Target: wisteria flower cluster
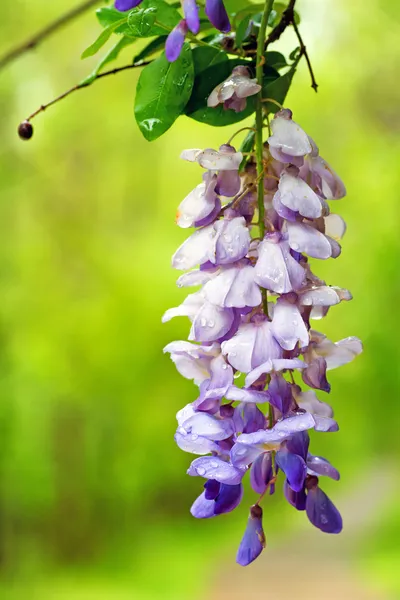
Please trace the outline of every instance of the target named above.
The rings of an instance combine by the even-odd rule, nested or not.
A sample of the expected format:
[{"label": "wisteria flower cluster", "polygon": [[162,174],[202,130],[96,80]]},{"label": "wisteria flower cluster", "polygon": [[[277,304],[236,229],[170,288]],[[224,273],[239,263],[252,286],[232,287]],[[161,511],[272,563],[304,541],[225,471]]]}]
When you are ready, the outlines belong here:
[{"label": "wisteria flower cluster", "polygon": [[258,557],[265,545],[260,503],[266,493],[274,494],[277,478],[282,477],[285,498],[296,510],[305,511],[312,525],[327,533],[339,533],[342,528],[342,516],[320,486],[321,477],[339,478],[339,472],[327,459],[312,454],[309,449],[309,431],[334,432],[338,430],[331,406],[317,397],[316,391],[329,393],[328,371],[351,361],[362,350],[361,341],[353,336],[333,343],[310,324],[324,317],[332,306],[352,297],[348,290],[328,285],[315,274],[309,259],[337,258],[341,252],[340,241],[347,227],[340,215],[330,212],[329,203],[345,196],[345,186],[321,155],[315,143],[292,118],[291,110],[281,109],[271,121],[271,134],[264,146],[264,216],[257,209],[257,171],[251,158],[241,170],[244,156],[228,143],[217,150],[187,150],[182,153],[183,160],[195,162],[204,169],[202,182],[180,203],[177,222],[181,228],[197,228],[171,258],[173,267],[186,272],[178,278],[180,287],[201,286],[199,290],[189,294],[180,306],[168,310],[163,317],[164,322],[176,316],[187,316],[191,322],[189,341],[176,341],[165,346],[179,372],[199,387],[198,397],[178,412],[175,441],[182,450],[197,455],[188,469],[188,475],[205,479],[202,492],[192,505],[190,513],[197,518],[208,518],[232,511],[241,503],[243,492],[243,478],[249,473],[251,487],[259,497],[251,508],[247,526],[237,554],[237,563],[247,565]]}]

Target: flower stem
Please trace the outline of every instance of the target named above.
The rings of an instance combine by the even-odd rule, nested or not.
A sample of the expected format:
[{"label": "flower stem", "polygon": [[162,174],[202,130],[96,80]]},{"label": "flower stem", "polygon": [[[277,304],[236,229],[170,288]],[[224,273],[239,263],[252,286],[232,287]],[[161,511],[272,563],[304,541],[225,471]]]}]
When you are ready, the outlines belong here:
[{"label": "flower stem", "polygon": [[[265,4],[257,40],[256,69],[256,78],[258,83],[261,87],[257,97],[256,110],[256,132],[255,136],[258,186],[257,196],[258,200],[258,209],[259,219],[258,223],[261,241],[264,237],[265,229],[264,183],[263,146],[263,108],[262,101],[263,69],[265,62],[264,52],[267,24],[273,6],[274,0],[265,0]],[[263,289],[263,302],[264,312],[268,315],[267,291]]]}]

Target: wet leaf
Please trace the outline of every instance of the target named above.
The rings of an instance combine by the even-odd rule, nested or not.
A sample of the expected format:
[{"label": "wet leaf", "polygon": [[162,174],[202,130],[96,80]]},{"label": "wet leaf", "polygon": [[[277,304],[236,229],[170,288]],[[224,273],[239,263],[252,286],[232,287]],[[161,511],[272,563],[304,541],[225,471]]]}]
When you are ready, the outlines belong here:
[{"label": "wet leaf", "polygon": [[[291,68],[288,72],[271,82],[265,81],[263,87],[263,98],[271,98],[282,104],[283,104],[290,87],[296,68]],[[265,110],[271,113],[275,113],[280,110],[278,106],[273,103],[265,102],[264,105]]]},{"label": "wet leaf", "polygon": [[124,25],[127,21],[126,17],[111,24],[105,28],[94,42],[82,53],[81,58],[83,59],[95,55],[104,45],[109,39],[113,33],[120,25]]},{"label": "wet leaf", "polygon": [[94,81],[99,73],[105,65],[111,62],[117,58],[122,50],[129,45],[133,44],[136,40],[136,38],[125,36],[123,36],[109,51],[102,59],[91,74],[82,81],[81,84],[88,85]]},{"label": "wet leaf", "polygon": [[148,37],[155,34],[152,33],[157,14],[157,9],[154,7],[150,7],[148,8],[141,8],[138,10],[131,11],[128,16],[128,20],[127,22],[133,36],[138,37]]},{"label": "wet leaf", "polygon": [[135,105],[135,118],[142,133],[149,142],[155,140],[168,130],[178,117],[183,112],[192,92],[194,76],[194,67],[190,45],[185,43],[179,58],[173,63],[168,62],[164,53],[150,64],[144,68],[139,78],[136,94]]},{"label": "wet leaf", "polygon": [[164,48],[166,39],[167,39],[167,35],[163,35],[158,37],[147,44],[134,58],[133,62],[138,62],[143,60],[151,56],[158,51]]}]

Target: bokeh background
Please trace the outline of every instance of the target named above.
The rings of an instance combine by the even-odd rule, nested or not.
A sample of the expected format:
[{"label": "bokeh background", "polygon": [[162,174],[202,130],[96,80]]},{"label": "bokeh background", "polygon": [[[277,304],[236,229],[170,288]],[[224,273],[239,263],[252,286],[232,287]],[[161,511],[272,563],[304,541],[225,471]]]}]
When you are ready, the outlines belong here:
[{"label": "bokeh background", "polygon": [[[349,196],[335,206],[349,224],[340,259],[319,265],[319,273],[331,283],[352,289],[354,300],[334,308],[322,328],[335,340],[354,334],[363,339],[366,351],[354,363],[331,373],[331,401],[342,429],[337,434],[312,436],[313,451],[329,457],[342,473],[342,481],[323,485],[344,514],[345,528],[341,536],[327,536],[312,528],[305,517],[286,505],[279,493],[265,504],[265,524],[268,546],[259,561],[245,570],[235,564],[235,553],[244,529],[251,497],[233,514],[206,522],[194,521],[188,510],[202,483],[184,474],[191,458],[174,446],[175,411],[196,397],[193,384],[181,378],[161,348],[171,340],[186,338],[189,326],[184,318],[161,326],[161,313],[182,300],[185,291],[177,289],[169,257],[187,234],[174,225],[175,207],[201,177],[197,166],[178,161],[181,148],[216,146],[226,141],[235,128],[213,129],[182,117],[166,135],[151,145],[142,138],[133,119],[133,102],[137,73],[131,71],[99,81],[36,118],[34,140],[25,144],[16,137],[16,124],[39,106],[89,74],[97,60],[80,61],[80,52],[97,36],[98,26],[92,11],[0,72],[0,599],[13,600],[235,600],[240,598],[377,600],[400,599],[400,456],[399,315],[400,65],[400,9],[398,0],[297,0],[303,31],[320,87],[317,95],[312,91],[306,66],[302,63],[287,101],[296,119],[317,142],[322,154],[345,179]],[[1,0],[0,54],[71,6],[70,0]],[[276,49],[290,52],[297,44],[289,31]],[[133,50],[128,47],[118,63],[129,63]]]}]

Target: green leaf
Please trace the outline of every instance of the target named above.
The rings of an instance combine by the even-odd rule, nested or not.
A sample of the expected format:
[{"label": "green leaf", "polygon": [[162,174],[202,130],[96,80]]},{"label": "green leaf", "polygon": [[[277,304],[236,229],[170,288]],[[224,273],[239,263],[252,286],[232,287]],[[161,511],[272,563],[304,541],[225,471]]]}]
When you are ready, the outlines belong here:
[{"label": "green leaf", "polygon": [[[173,29],[178,24],[182,17],[176,9],[163,0],[144,0],[140,5],[140,9],[155,8],[157,12],[156,20],[159,25],[155,24],[152,29],[152,35],[164,35]],[[134,9],[134,12],[139,9]]]},{"label": "green leaf", "polygon": [[289,59],[293,61],[295,61],[298,57],[300,50],[300,46],[297,46],[289,55]]},{"label": "green leaf", "polygon": [[189,44],[185,43],[178,59],[172,63],[168,62],[164,53],[154,61],[143,69],[138,82],[135,103],[135,118],[142,133],[149,142],[158,138],[170,128],[177,118],[183,112],[192,92],[194,76],[194,69],[191,49]]},{"label": "green leaf", "polygon": [[288,66],[286,59],[282,53],[275,51],[270,51],[265,54],[266,63],[267,65],[275,68],[276,69],[280,69],[285,67]]},{"label": "green leaf", "polygon": [[80,85],[87,85],[91,84],[105,65],[111,62],[117,58],[122,50],[129,45],[133,44],[136,40],[136,38],[130,38],[126,36],[123,36],[109,51],[102,59],[91,74],[82,81],[81,80]]},{"label": "green leaf", "polygon": [[[255,144],[255,131],[249,130],[246,136],[242,142],[240,146],[239,151],[243,153],[247,153],[252,152]],[[241,163],[239,167],[239,171],[243,170],[249,160],[250,156],[244,156]]]},{"label": "green leaf", "polygon": [[152,30],[156,19],[157,11],[156,7],[151,7],[147,8],[141,8],[138,10],[134,10],[129,13],[127,22],[133,36],[138,37],[148,37],[152,35]]},{"label": "green leaf", "polygon": [[237,31],[240,23],[245,17],[254,15],[258,13],[262,13],[264,9],[264,4],[259,3],[255,4],[251,4],[245,8],[243,8],[236,13],[234,17],[234,26]]},{"label": "green leaf", "polygon": [[236,47],[239,48],[241,47],[243,43],[248,37],[250,22],[252,18],[252,14],[249,14],[243,18],[237,26],[235,39]]},{"label": "green leaf", "polygon": [[112,24],[117,22],[117,21],[121,20],[122,13],[114,8],[110,7],[103,7],[96,10],[96,16],[101,26],[105,28]]},{"label": "green leaf", "polygon": [[83,59],[95,55],[104,45],[108,41],[112,34],[118,27],[126,22],[127,18],[124,18],[117,21],[105,28],[93,44],[92,44],[82,53],[81,58]]},{"label": "green leaf", "polygon": [[192,50],[195,77],[197,77],[203,72],[212,66],[221,62],[227,62],[228,60],[226,53],[216,48],[207,47],[197,47]]},{"label": "green leaf", "polygon": [[[291,84],[296,68],[291,68],[288,72],[273,81],[263,81],[263,98],[271,98],[283,105]],[[273,103],[265,102],[264,105],[265,110],[271,113],[275,113],[280,110],[278,106]]]},{"label": "green leaf", "polygon": [[[241,10],[243,6],[243,0],[224,0],[224,4],[228,14],[231,16],[238,14],[242,11]],[[258,10],[263,10],[264,6],[262,3],[261,8],[258,8]]]},{"label": "green leaf", "polygon": [[[244,59],[227,59],[219,62],[207,68],[196,74],[192,95],[185,111],[187,115],[195,120],[215,126],[224,126],[239,122],[253,113],[255,109],[256,96],[248,97],[246,109],[238,113],[230,109],[226,111],[222,104],[214,108],[207,107],[207,99],[215,87],[220,84],[231,75],[232,71],[235,66],[244,64],[254,70],[254,63],[245,61]],[[279,77],[279,73],[271,67],[265,67],[264,72],[265,81],[272,81]]]},{"label": "green leaf", "polygon": [[163,35],[158,37],[147,44],[134,58],[133,62],[139,62],[147,58],[152,55],[159,50],[164,48],[166,39],[167,39],[167,35]]}]

